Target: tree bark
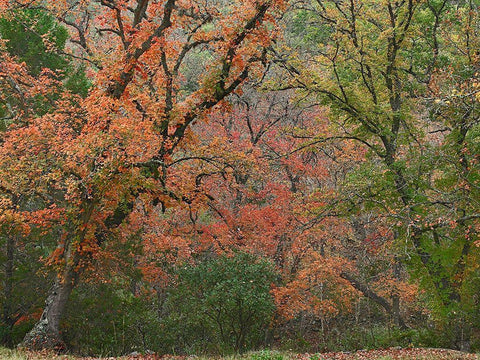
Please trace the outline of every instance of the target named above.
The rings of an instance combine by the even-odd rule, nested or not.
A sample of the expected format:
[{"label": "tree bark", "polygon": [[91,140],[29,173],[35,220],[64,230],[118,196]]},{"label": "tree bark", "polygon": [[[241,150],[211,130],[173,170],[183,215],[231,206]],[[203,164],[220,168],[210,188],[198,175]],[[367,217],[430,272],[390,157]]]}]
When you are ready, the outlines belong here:
[{"label": "tree bark", "polygon": [[26,336],[19,346],[25,348],[33,350],[52,349],[58,352],[66,351],[66,346],[62,338],[60,330],[60,322],[63,316],[68,300],[76,282],[77,275],[73,263],[66,266],[63,276],[58,275],[45,303],[45,307],[40,319]]},{"label": "tree bark", "polygon": [[77,268],[82,256],[77,250],[77,246],[81,246],[82,241],[85,239],[87,226],[95,208],[96,202],[87,199],[82,205],[82,211],[81,224],[78,228],[75,236],[68,240],[63,245],[63,259],[64,265],[63,269],[57,273],[57,277],[46,301],[44,310],[40,319],[26,336],[19,346],[25,348],[33,350],[50,349],[59,352],[66,350],[66,345],[63,341],[60,330],[60,322],[64,314],[68,300],[72,291],[77,284],[80,274]]},{"label": "tree bark", "polygon": [[472,326],[468,321],[465,316],[467,314],[457,314],[454,319],[451,320],[450,324],[450,328],[453,330],[452,347],[453,348],[463,352],[471,352],[471,346]]}]

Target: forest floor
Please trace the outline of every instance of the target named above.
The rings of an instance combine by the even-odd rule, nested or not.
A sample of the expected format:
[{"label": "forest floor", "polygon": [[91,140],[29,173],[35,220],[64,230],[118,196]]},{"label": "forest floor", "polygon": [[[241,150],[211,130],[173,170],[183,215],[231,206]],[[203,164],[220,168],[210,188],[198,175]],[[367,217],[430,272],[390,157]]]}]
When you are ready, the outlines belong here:
[{"label": "forest floor", "polygon": [[422,348],[404,349],[364,350],[353,352],[339,352],[308,354],[296,354],[268,351],[254,352],[239,356],[233,357],[217,357],[177,356],[137,355],[133,355],[118,357],[80,357],[72,355],[57,355],[50,353],[27,352],[23,351],[0,348],[0,360],[97,360],[101,359],[106,360],[204,360],[292,360],[408,360],[412,359],[419,360],[480,360],[480,356],[476,354],[470,354],[452,350],[440,349],[426,349]]}]

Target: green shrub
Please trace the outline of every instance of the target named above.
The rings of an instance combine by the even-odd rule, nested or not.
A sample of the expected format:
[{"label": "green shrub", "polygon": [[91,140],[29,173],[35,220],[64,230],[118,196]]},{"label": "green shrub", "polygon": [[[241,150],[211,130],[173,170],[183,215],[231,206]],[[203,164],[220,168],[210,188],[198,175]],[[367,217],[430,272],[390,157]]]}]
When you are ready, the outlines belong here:
[{"label": "green shrub", "polygon": [[184,352],[195,352],[202,351],[219,353],[242,352],[259,346],[263,341],[275,307],[270,291],[271,285],[276,277],[274,269],[271,263],[246,253],[238,253],[231,257],[223,256],[202,262],[196,266],[187,265],[179,269],[176,274],[178,279],[176,286],[170,289],[167,307],[170,315],[164,322],[164,328],[168,330],[167,338],[174,350]]},{"label": "green shrub", "polygon": [[114,356],[126,354],[134,351],[143,352],[147,350],[160,351],[161,328],[157,312],[150,299],[135,296],[129,291],[113,285],[91,285],[85,284],[76,289],[69,304],[67,312],[63,322],[63,336],[69,347],[73,352],[84,355],[91,355]]},{"label": "green shrub", "polygon": [[326,349],[334,351],[351,351],[365,349],[372,349],[396,347],[400,347],[404,348],[411,347],[448,347],[448,338],[444,336],[436,330],[423,328],[403,330],[380,325],[373,325],[368,327],[355,326],[348,330],[341,333],[336,336],[330,336],[326,342]]}]

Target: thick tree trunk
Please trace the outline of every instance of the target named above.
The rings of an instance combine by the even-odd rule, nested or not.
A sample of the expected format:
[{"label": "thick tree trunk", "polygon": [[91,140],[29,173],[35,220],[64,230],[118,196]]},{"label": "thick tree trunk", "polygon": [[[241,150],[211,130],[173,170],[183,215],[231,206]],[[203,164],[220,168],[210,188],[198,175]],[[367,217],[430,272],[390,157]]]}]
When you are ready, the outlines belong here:
[{"label": "thick tree trunk", "polygon": [[75,286],[78,279],[78,274],[75,268],[78,263],[78,257],[77,253],[71,254],[68,248],[65,255],[66,264],[62,274],[58,275],[45,303],[45,307],[40,319],[26,336],[19,346],[25,348],[33,350],[50,349],[60,352],[64,351],[66,347],[60,332],[60,322],[64,314],[68,300],[72,291]]},{"label": "thick tree trunk", "polygon": [[[66,350],[66,346],[62,338],[60,331],[60,322],[64,314],[69,297],[77,282],[80,274],[77,268],[81,257],[76,248],[85,239],[86,229],[94,208],[95,202],[87,200],[83,205],[82,218],[80,229],[76,236],[63,244],[63,256],[64,266],[63,271],[59,272],[52,288],[47,298],[44,310],[40,319],[26,336],[19,346],[25,348],[34,350],[49,349],[55,350],[59,352]],[[77,242],[72,240],[77,238]]]},{"label": "thick tree trunk", "polygon": [[48,349],[52,349],[60,352],[65,350],[65,344],[62,339],[60,331],[60,322],[62,318],[70,295],[74,287],[74,280],[73,269],[67,269],[65,279],[58,276],[47,298],[44,310],[40,319],[26,336],[20,346],[21,347],[34,350]]}]

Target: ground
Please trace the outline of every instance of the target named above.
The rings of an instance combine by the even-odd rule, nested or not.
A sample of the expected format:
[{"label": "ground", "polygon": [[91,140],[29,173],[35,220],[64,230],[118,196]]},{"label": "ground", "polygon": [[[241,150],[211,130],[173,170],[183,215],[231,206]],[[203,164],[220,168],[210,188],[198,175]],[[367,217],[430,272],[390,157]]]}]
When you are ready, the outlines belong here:
[{"label": "ground", "polygon": [[[419,360],[480,360],[480,356],[476,354],[469,354],[451,350],[441,349],[402,349],[394,348],[396,349],[374,350],[363,350],[355,352],[344,352],[313,354],[293,354],[269,351],[264,351],[249,353],[235,358],[239,360],[408,360],[412,359]],[[133,355],[115,358],[111,357],[91,358],[93,357],[79,357],[71,355],[55,355],[51,353],[43,352],[29,352],[0,348],[0,359],[5,360],[94,360],[98,359],[109,360],[131,360],[135,359],[142,360],[208,360],[205,357],[188,356],[190,357],[177,356]],[[217,360],[232,360],[233,356],[228,358],[217,358]]]}]

